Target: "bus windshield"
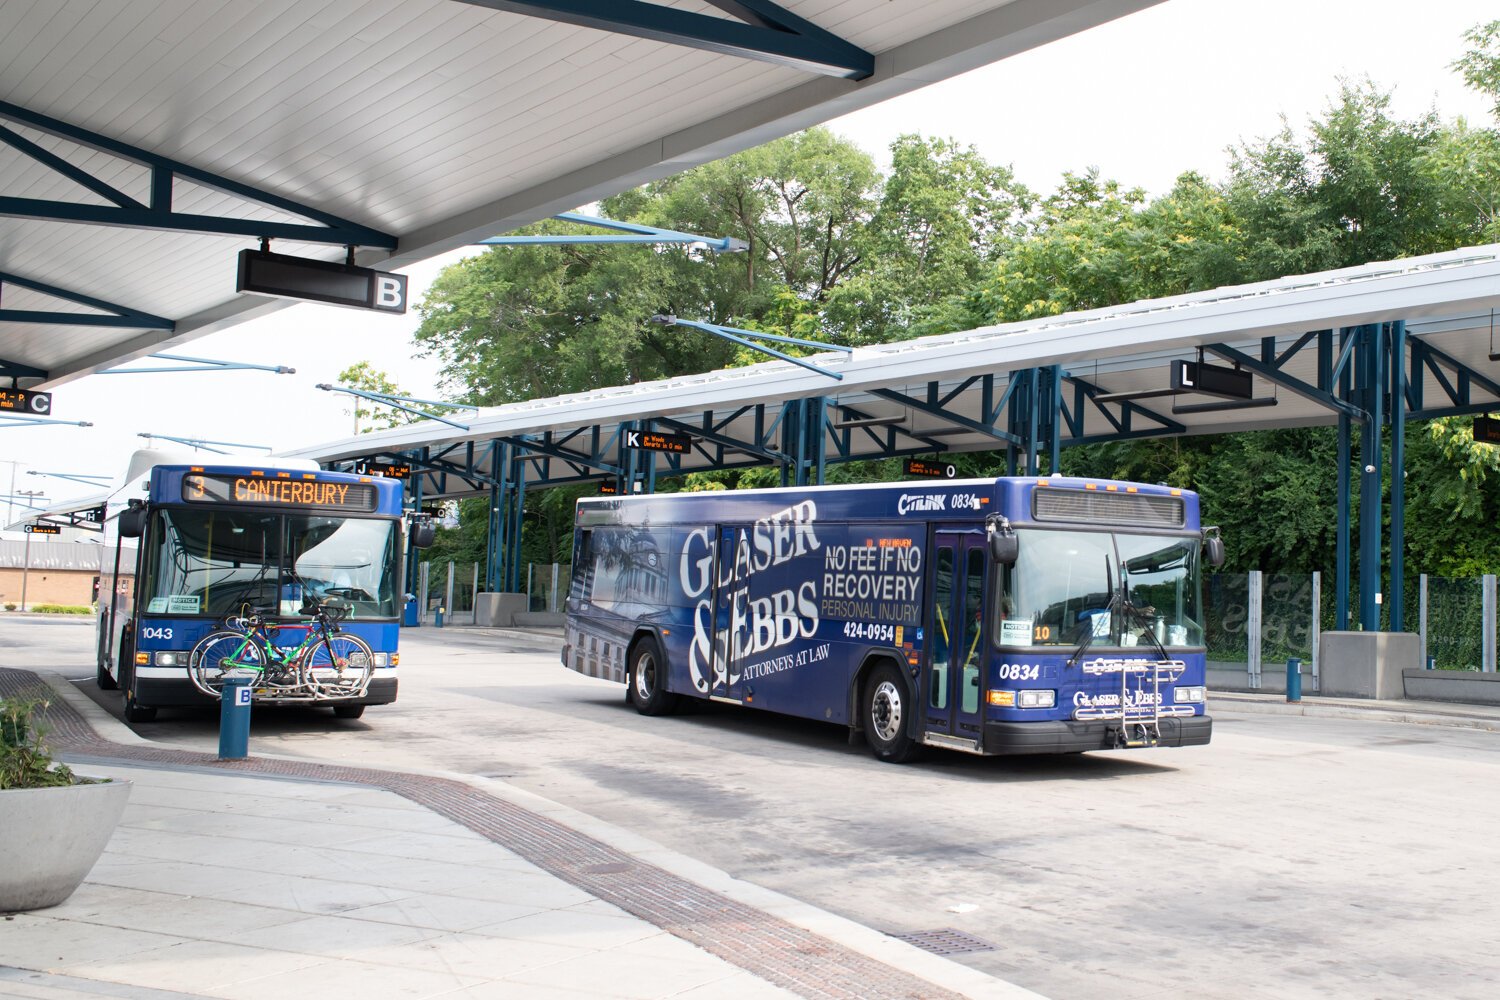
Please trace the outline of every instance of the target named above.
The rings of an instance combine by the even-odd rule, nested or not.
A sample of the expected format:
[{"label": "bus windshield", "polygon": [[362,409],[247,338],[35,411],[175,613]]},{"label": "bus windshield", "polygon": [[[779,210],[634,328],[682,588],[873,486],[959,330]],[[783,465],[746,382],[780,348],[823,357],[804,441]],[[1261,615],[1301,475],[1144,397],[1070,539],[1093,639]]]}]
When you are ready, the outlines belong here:
[{"label": "bus windshield", "polygon": [[341,598],[350,604],[352,618],[395,618],[398,555],[396,521],[243,510],[166,508],[154,513],[142,593],[146,613],[189,615],[231,613],[246,605],[276,609],[283,615],[295,615],[304,598]]},{"label": "bus windshield", "polygon": [[1078,645],[1093,631],[1093,644],[1133,646],[1201,646],[1203,642],[1199,556],[1200,538],[1106,532],[1021,531],[1018,563],[1003,574],[1002,627],[996,630],[997,641],[1009,645]]}]

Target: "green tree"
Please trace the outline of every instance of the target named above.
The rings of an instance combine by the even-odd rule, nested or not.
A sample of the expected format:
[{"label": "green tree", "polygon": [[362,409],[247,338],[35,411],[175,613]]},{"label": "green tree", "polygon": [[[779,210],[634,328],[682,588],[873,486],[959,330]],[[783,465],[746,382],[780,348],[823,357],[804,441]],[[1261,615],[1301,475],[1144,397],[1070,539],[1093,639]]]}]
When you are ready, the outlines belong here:
[{"label": "green tree", "polygon": [[[355,433],[366,433],[402,425],[417,419],[414,415],[402,410],[357,397],[350,397],[353,402],[350,409],[345,410],[353,416]],[[388,373],[374,368],[370,361],[360,361],[344,369],[338,376],[338,383],[346,387],[384,395],[403,395],[402,391]]]}]

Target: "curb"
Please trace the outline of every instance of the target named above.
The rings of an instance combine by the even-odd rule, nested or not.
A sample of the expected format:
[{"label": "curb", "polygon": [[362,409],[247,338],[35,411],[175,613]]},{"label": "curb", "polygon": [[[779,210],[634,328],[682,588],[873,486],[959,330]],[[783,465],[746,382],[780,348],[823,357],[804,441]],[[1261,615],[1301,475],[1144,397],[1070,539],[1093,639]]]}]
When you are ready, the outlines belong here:
[{"label": "curb", "polygon": [[1335,703],[1304,700],[1295,704],[1250,696],[1237,697],[1232,694],[1210,693],[1210,708],[1219,707],[1226,711],[1247,714],[1278,715],[1388,722],[1494,732],[1500,732],[1500,718],[1483,715],[1421,709],[1389,707],[1389,703],[1373,704],[1369,707],[1341,702]]}]

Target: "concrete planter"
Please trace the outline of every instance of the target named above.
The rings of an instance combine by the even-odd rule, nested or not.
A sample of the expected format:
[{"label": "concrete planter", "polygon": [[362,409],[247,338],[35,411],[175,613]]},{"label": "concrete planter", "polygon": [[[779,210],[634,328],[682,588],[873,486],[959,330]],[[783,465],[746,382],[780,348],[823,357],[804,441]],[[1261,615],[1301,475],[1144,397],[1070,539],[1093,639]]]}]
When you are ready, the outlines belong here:
[{"label": "concrete planter", "polygon": [[74,892],[101,855],[123,813],[132,783],[116,779],[110,782],[46,788],[0,790],[0,886],[0,912],[31,910],[58,905]]}]

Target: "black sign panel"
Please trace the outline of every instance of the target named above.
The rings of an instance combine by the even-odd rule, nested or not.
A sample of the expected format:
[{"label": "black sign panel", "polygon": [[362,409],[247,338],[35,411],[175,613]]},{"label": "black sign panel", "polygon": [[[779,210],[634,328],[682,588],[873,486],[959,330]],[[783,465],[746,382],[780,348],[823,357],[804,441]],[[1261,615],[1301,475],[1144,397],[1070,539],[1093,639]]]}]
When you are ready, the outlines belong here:
[{"label": "black sign panel", "polygon": [[35,415],[49,415],[52,411],[52,398],[50,393],[19,389],[0,389],[0,411],[13,412]]},{"label": "black sign panel", "polygon": [[247,249],[240,252],[236,291],[404,314],[407,308],[407,280],[405,276],[346,264],[321,261]]},{"label": "black sign panel", "polygon": [[1474,441],[1483,443],[1500,444],[1500,419],[1482,416],[1474,419],[1472,435]]},{"label": "black sign panel", "polygon": [[53,524],[28,524],[23,526],[23,531],[29,534],[52,535],[61,535],[61,527]]},{"label": "black sign panel", "polygon": [[1253,398],[1253,383],[1251,372],[1220,366],[1179,360],[1172,363],[1172,387],[1174,391],[1194,393],[1216,396],[1227,399],[1246,400]]},{"label": "black sign panel", "polygon": [[376,510],[377,498],[375,486],[368,484],[352,484],[289,478],[266,478],[244,475],[191,474],[183,478],[182,499],[190,503],[226,503],[268,506],[316,508],[367,513]]},{"label": "black sign panel", "polygon": [[625,442],[627,448],[680,453],[688,453],[694,440],[688,435],[635,430],[627,430]]},{"label": "black sign panel", "polygon": [[371,475],[403,480],[409,478],[412,470],[410,464],[400,464],[371,461],[359,461],[354,465],[355,473],[363,475]]},{"label": "black sign panel", "polygon": [[957,474],[956,466],[951,463],[942,463],[919,459],[906,459],[903,465],[904,473],[909,476],[942,479],[955,479]]}]

